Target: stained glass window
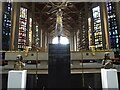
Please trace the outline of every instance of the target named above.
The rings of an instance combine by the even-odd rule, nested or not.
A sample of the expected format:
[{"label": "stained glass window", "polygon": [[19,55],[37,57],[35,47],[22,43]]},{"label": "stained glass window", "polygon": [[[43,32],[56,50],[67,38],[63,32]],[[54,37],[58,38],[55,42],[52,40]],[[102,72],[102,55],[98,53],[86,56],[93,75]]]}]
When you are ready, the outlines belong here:
[{"label": "stained glass window", "polygon": [[111,48],[115,50],[117,50],[119,47],[118,36],[119,38],[118,29],[117,22],[115,10],[115,2],[108,2],[107,4],[108,18],[109,26],[110,34],[110,38]]},{"label": "stained glass window", "polygon": [[26,45],[26,37],[27,23],[27,9],[21,7],[20,10],[19,24],[19,31],[18,44],[18,49],[24,49]]},{"label": "stained glass window", "polygon": [[29,18],[29,45],[31,48],[32,44],[32,18]]},{"label": "stained glass window", "polygon": [[11,2],[6,2],[5,5],[3,17],[3,21],[2,34],[2,49],[4,50],[8,50],[9,49],[10,41],[10,36],[11,22],[11,14],[12,6]]},{"label": "stained glass window", "polygon": [[88,18],[88,28],[89,26],[88,30],[89,28],[88,32],[88,36],[89,44],[89,49],[92,44],[92,37],[91,24],[91,18]]},{"label": "stained glass window", "polygon": [[88,45],[89,47],[88,43],[89,44],[87,40],[88,39],[87,35],[88,37],[87,33],[89,32],[86,30],[86,23],[89,23],[85,21],[87,20],[86,19],[84,11],[81,11],[80,14],[79,19],[80,25],[80,29],[78,37],[79,37],[78,45],[78,49],[88,49]]},{"label": "stained glass window", "polygon": [[102,37],[101,24],[101,20],[100,11],[100,7],[98,6],[92,9],[93,13],[94,25],[94,33],[95,41],[95,45],[96,49],[102,49],[103,47],[102,41]]},{"label": "stained glass window", "polygon": [[36,25],[36,46],[39,47],[39,36],[38,33],[39,35],[38,29],[38,25]]}]

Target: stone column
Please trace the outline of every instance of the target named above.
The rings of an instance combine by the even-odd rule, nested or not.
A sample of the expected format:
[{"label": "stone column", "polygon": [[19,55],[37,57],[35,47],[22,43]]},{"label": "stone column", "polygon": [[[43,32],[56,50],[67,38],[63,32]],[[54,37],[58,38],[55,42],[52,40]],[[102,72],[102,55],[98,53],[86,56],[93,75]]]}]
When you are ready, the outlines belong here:
[{"label": "stone column", "polygon": [[17,50],[18,48],[18,41],[19,27],[19,22],[20,8],[20,4],[22,3],[18,2],[20,3],[16,2],[13,2],[13,4],[11,16],[12,16],[11,19],[11,39],[10,37],[11,45],[11,50]]},{"label": "stone column", "polygon": [[71,33],[69,38],[70,42],[69,40],[70,44],[70,50],[73,51],[73,34]]},{"label": "stone column", "polygon": [[49,34],[47,30],[46,35],[46,48],[48,48],[49,40]]},{"label": "stone column", "polygon": [[47,36],[48,40],[48,46],[51,42],[51,37],[49,31],[48,33],[48,38]]},{"label": "stone column", "polygon": [[44,36],[45,38],[44,45],[46,50],[47,46],[47,33],[46,31],[44,35],[46,36]]},{"label": "stone column", "polygon": [[52,38],[53,38],[50,34],[49,32],[48,36],[49,34],[49,44],[52,44]]},{"label": "stone column", "polygon": [[39,47],[41,47],[41,27],[40,22],[38,27],[38,31],[39,43]]},{"label": "stone column", "polygon": [[77,51],[79,51],[79,33],[80,33],[78,28],[77,35]]},{"label": "stone column", "polygon": [[77,31],[75,36],[76,40],[76,50],[77,52],[77,47],[78,46],[77,42],[78,44],[77,39]]},{"label": "stone column", "polygon": [[[3,4],[4,3],[0,2],[0,52],[2,49],[2,23],[3,19],[2,21],[3,9]],[[0,55],[0,61],[2,59],[1,56],[1,52]]]},{"label": "stone column", "polygon": [[39,35],[39,47],[42,47],[42,15],[41,14],[43,13],[40,13],[39,24],[39,32],[38,30],[39,34],[38,37]]},{"label": "stone column", "polygon": [[74,32],[74,51],[76,51],[76,32]]},{"label": "stone column", "polygon": [[[2,22],[3,10],[3,4],[4,3],[0,2],[0,51],[2,50]],[[2,72],[2,65],[1,67],[2,61],[2,53],[0,52],[0,72]],[[0,90],[2,90],[2,75],[0,73]]]},{"label": "stone column", "polygon": [[36,29],[35,16],[35,4],[36,3],[32,2],[32,45],[35,45],[36,47],[36,39],[35,41],[36,37]]},{"label": "stone column", "polygon": [[45,32],[42,32],[42,48],[45,48]]},{"label": "stone column", "polygon": [[89,43],[88,40],[89,42],[88,37],[88,29],[89,31],[88,26],[88,3],[85,3],[85,44],[86,42],[85,49],[88,50],[89,48]]},{"label": "stone column", "polygon": [[101,10],[101,20],[102,34],[102,39],[103,45],[103,49],[110,49],[110,41],[109,32],[108,19],[107,9],[107,5],[106,2],[101,2],[100,8]]},{"label": "stone column", "polygon": [[27,12],[27,24],[26,37],[26,46],[29,46],[29,26],[30,18],[29,20],[30,16],[29,9]]},{"label": "stone column", "polygon": [[43,45],[42,43],[43,41],[43,30],[41,28],[40,32],[41,36],[40,34],[40,47],[44,46]]},{"label": "stone column", "polygon": [[75,49],[74,46],[75,48],[75,44],[74,41],[75,43],[74,33],[73,31],[72,39],[73,39],[72,43],[73,41],[73,51],[75,51]]}]

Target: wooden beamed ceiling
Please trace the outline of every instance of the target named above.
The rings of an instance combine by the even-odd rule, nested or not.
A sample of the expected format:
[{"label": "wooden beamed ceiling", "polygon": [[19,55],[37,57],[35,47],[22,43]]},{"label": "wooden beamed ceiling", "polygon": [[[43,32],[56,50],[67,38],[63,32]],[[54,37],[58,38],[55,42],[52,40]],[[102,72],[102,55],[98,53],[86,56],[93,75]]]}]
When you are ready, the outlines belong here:
[{"label": "wooden beamed ceiling", "polygon": [[[25,6],[29,11],[29,13],[30,11],[32,15],[33,13],[35,14],[35,18],[36,22],[38,22],[39,23],[41,19],[42,28],[43,27],[45,27],[47,29],[49,33],[53,31],[54,29],[55,31],[56,17],[56,10],[59,10],[53,5],[57,5],[60,3],[52,3],[52,4],[49,2],[44,3],[38,2],[34,3],[36,2],[27,2],[21,5]],[[80,10],[84,8],[84,3],[86,2],[77,2],[71,3],[73,2],[68,2],[66,6],[62,8],[63,14],[63,30],[67,30],[67,32],[70,31],[68,32],[73,32],[78,25],[79,21],[78,22],[80,11]],[[35,8],[34,12],[31,10],[33,10],[32,8],[32,4],[34,4]]]}]

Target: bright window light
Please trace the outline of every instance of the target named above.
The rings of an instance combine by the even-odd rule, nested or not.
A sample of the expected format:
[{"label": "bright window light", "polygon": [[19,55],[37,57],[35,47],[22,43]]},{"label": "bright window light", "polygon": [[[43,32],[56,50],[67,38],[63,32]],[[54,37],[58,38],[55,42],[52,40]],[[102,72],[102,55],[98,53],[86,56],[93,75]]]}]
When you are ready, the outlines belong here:
[{"label": "bright window light", "polygon": [[60,43],[63,44],[68,44],[69,42],[68,38],[64,37],[61,37],[60,39]]},{"label": "bright window light", "polygon": [[[60,37],[60,44],[69,44],[69,42],[68,38],[64,37]],[[55,37],[54,39],[53,37],[52,44],[58,44],[58,37]]]},{"label": "bright window light", "polygon": [[54,37],[56,38],[53,38],[52,43],[54,44],[58,44],[58,37]]}]

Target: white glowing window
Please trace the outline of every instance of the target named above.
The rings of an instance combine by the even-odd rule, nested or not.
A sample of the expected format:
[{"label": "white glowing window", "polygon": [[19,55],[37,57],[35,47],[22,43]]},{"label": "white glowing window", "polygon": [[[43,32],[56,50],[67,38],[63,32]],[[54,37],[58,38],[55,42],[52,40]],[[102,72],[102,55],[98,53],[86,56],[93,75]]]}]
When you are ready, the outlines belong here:
[{"label": "white glowing window", "polygon": [[93,9],[93,13],[94,11],[93,16],[95,18],[96,18],[100,17],[100,7],[98,6],[94,8]]},{"label": "white glowing window", "polygon": [[22,8],[21,6],[20,11],[19,24],[19,33],[18,42],[19,40],[18,44],[18,48],[25,48],[26,41],[26,37],[27,23],[27,9],[26,8]]},{"label": "white glowing window", "polygon": [[[69,44],[69,42],[68,38],[64,37],[60,37],[60,44]],[[54,44],[58,44],[58,37],[54,37],[56,38],[53,38],[52,43]]]},{"label": "white glowing window", "polygon": [[102,48],[102,36],[101,23],[100,9],[100,6],[96,6],[98,7],[95,7],[92,9],[93,13],[94,25],[95,34],[94,32],[95,41],[95,45],[96,44],[98,48]]}]

